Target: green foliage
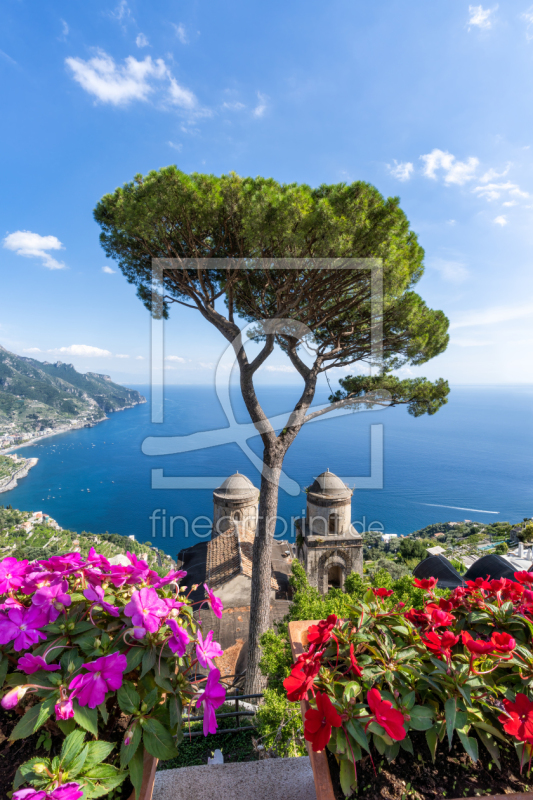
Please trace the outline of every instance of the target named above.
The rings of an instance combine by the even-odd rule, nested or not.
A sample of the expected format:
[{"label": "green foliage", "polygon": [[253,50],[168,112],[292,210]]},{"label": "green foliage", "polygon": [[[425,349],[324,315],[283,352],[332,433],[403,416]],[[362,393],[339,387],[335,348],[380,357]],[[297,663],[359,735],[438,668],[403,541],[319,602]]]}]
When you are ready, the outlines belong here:
[{"label": "green foliage", "polygon": [[264,693],[264,701],[259,708],[256,717],[256,721],[260,734],[262,744],[268,750],[272,750],[280,757],[294,757],[308,754],[303,737],[303,728],[300,707],[299,703],[290,703],[286,698],[286,694],[272,689],[266,689]]},{"label": "green foliage", "polygon": [[529,543],[533,541],[533,524],[528,524],[522,528],[522,529],[518,534],[518,540],[525,543]]},{"label": "green foliage", "polygon": [[422,540],[409,536],[401,539],[400,544],[400,553],[403,559],[417,559],[418,561],[427,557],[427,546],[431,547],[432,543],[428,540]]},{"label": "green foliage", "polygon": [[501,543],[497,544],[493,552],[500,555],[504,555],[508,552],[509,548],[506,542],[499,542]]}]

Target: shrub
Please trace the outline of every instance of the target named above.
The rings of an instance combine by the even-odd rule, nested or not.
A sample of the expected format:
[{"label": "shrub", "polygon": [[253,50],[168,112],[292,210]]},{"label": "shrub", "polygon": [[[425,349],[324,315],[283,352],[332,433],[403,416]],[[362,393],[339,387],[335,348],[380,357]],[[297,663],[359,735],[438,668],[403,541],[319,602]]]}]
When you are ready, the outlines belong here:
[{"label": "shrub", "polygon": [[347,797],[357,788],[357,764],[364,754],[375,752],[391,761],[401,750],[414,754],[410,731],[423,731],[433,762],[438,756],[438,745],[447,741],[450,748],[456,735],[472,761],[479,760],[478,741],[482,744],[499,767],[499,740],[515,743],[520,767],[533,756],[533,655],[531,645],[533,623],[533,573],[517,572],[514,580],[477,580],[455,590],[447,599],[435,596],[436,579],[414,581],[415,587],[424,592],[424,610],[407,609],[393,599],[392,589],[369,587],[362,601],[355,602],[348,619],[339,619],[333,614],[308,630],[309,650],[300,656],[284,682],[288,701],[310,700],[304,723],[304,735],[316,752],[327,747],[339,760],[341,785]]},{"label": "shrub", "polygon": [[[129,566],[114,565],[91,549],[86,560],[77,552],[32,563],[9,557],[0,562],[0,592],[5,597],[0,612],[0,684],[6,688],[0,705],[11,710],[24,699],[26,711],[9,735],[12,742],[30,736],[44,725],[64,740],[59,754],[51,758],[35,757],[20,766],[15,777],[13,800],[61,796],[62,800],[97,797],[111,793],[128,775],[138,794],[142,782],[144,751],[163,761],[177,756],[176,744],[182,739],[182,714],[184,707],[204,707],[203,734],[214,733],[217,726],[214,711],[224,701],[225,691],[212,658],[223,653],[209,633],[204,640],[196,628],[190,602],[179,590],[179,581],[186,573],[174,570],[162,578],[148,564],[128,552]],[[208,589],[209,604],[220,617],[222,604]],[[189,671],[197,663],[209,674],[206,680]],[[29,783],[33,788],[19,789]]]}]

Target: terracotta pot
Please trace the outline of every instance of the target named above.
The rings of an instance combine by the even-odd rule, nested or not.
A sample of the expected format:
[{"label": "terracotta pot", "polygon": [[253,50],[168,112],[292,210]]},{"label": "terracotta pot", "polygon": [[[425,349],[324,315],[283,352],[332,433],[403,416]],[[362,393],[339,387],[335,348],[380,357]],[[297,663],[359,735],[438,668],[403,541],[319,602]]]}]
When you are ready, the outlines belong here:
[{"label": "terracotta pot", "polygon": [[155,778],[158,759],[149,754],[145,748],[143,759],[143,779],[141,787],[140,796],[136,797],[135,789],[131,794],[127,800],[151,800],[152,798]]},{"label": "terracotta pot", "polygon": [[[335,800],[334,792],[327,757],[325,751],[315,753],[308,742],[306,742],[314,777],[316,796],[317,800]],[[317,624],[319,620],[291,621],[288,628],[292,654],[294,662],[302,654],[307,647],[307,630],[310,625]],[[466,798],[449,799],[452,800],[497,800],[533,800],[533,792],[499,795],[488,795]],[[300,704],[303,718],[310,704],[304,699]]]}]

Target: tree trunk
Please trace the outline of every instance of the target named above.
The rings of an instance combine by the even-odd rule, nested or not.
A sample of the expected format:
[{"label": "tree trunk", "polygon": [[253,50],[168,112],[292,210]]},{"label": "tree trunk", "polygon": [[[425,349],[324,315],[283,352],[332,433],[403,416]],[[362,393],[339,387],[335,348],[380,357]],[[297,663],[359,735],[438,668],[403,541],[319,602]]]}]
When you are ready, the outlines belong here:
[{"label": "tree trunk", "polygon": [[[273,539],[275,531],[278,499],[279,481],[284,456],[280,452],[268,459],[265,452],[264,463],[267,470],[263,469],[260,492],[258,525],[253,548],[253,561],[254,567],[252,576],[250,617],[248,647],[248,658],[245,685],[245,694],[252,694],[262,692],[266,685],[266,679],[261,673],[259,665],[261,655],[260,639],[270,626],[271,568],[271,559]],[[268,478],[265,473],[268,469]]]}]

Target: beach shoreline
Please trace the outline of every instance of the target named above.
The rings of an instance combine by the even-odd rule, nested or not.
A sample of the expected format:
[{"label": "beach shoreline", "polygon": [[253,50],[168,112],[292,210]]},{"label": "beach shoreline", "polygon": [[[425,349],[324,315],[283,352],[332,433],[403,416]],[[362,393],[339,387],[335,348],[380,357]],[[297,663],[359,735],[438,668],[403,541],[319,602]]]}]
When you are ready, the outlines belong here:
[{"label": "beach shoreline", "polygon": [[0,493],[4,493],[16,488],[18,485],[18,481],[27,476],[30,470],[37,464],[39,459],[35,458],[31,458],[26,460],[25,464],[17,470],[11,475],[11,478],[7,484],[0,486]]}]

